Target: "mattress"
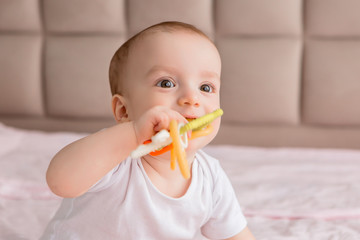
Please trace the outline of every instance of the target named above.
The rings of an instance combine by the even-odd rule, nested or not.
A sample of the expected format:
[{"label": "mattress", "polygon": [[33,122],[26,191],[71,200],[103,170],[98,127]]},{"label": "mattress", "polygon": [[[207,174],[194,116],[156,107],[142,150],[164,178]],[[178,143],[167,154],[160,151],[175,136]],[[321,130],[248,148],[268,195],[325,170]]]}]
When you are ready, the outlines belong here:
[{"label": "mattress", "polygon": [[[231,181],[248,222],[249,227],[257,239],[270,240],[315,239],[319,240],[340,239],[353,240],[360,239],[360,151],[347,149],[276,148],[262,148],[228,145],[209,145],[203,150],[218,159]],[[45,179],[45,173],[50,160],[56,152],[69,143],[87,135],[85,134],[66,132],[50,133],[46,132],[25,130],[9,127],[0,123],[0,239],[12,240],[25,239],[38,239],[49,220],[54,215],[62,199],[53,194],[47,187]]]}]

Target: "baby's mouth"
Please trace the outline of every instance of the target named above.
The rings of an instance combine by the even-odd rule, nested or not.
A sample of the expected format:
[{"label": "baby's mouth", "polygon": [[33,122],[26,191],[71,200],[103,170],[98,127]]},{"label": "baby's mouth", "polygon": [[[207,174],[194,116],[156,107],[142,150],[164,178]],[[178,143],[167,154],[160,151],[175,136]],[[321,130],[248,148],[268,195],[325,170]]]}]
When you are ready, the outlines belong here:
[{"label": "baby's mouth", "polygon": [[198,118],[198,116],[194,115],[190,114],[192,115],[188,114],[190,115],[183,115],[185,119],[189,122],[190,122]]}]

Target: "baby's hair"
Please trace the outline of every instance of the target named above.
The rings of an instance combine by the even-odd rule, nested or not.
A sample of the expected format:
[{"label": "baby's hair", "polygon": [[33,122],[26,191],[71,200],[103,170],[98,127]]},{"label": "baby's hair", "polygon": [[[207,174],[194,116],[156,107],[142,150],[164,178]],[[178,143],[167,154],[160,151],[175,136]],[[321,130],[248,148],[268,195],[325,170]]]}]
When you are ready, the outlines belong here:
[{"label": "baby's hair", "polygon": [[121,46],[115,53],[111,60],[109,70],[109,74],[110,86],[112,95],[118,94],[122,94],[120,85],[122,81],[124,74],[126,62],[132,47],[136,41],[145,37],[150,33],[163,32],[168,32],[183,31],[197,34],[206,38],[211,42],[212,42],[210,38],[203,32],[194,26],[189,24],[173,21],[169,21],[153,25],[143,30],[136,34],[125,42]]}]

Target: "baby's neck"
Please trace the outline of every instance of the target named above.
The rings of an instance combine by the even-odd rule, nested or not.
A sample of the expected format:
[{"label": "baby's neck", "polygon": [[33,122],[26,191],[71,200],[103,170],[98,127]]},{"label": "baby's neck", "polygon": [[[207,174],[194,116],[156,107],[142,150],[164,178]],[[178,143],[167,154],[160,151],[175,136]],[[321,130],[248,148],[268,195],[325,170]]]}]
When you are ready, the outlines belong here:
[{"label": "baby's neck", "polygon": [[[173,178],[177,179],[177,175],[182,176],[179,167],[177,163],[176,164],[175,170],[171,170],[170,165],[170,152],[157,156],[145,155],[147,156],[142,157],[142,163],[149,167],[154,171],[160,176],[169,180],[173,179]],[[192,165],[192,163],[195,157],[195,153],[188,153],[187,151],[186,155],[189,166],[190,168]]]},{"label": "baby's neck", "polygon": [[[179,166],[176,166],[175,170],[170,170],[170,160],[169,156],[164,155],[164,157],[161,157],[162,155],[155,157],[149,155],[145,155],[141,160],[145,171],[154,186],[161,192],[166,195],[171,197],[178,198],[185,194],[191,182],[191,175],[189,179],[184,179],[179,169]],[[187,158],[189,165],[191,173],[191,169],[195,154],[187,153]]]}]

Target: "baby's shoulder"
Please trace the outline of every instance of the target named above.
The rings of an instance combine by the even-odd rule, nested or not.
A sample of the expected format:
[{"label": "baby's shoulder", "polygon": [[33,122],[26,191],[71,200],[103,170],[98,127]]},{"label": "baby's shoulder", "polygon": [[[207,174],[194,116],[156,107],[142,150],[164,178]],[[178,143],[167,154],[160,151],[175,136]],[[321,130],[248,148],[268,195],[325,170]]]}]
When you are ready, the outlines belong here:
[{"label": "baby's shoulder", "polygon": [[216,169],[220,167],[220,165],[219,160],[211,156],[202,150],[199,150],[196,155],[197,161],[198,159],[199,164],[203,165],[211,169]]},{"label": "baby's shoulder", "polygon": [[104,190],[108,188],[117,182],[118,182],[122,179],[127,179],[129,178],[125,176],[129,174],[129,168],[130,170],[133,163],[132,159],[129,157],[117,165],[112,169],[96,183],[89,189],[89,192],[100,192],[98,191]]},{"label": "baby's shoulder", "polygon": [[202,150],[199,150],[196,155],[196,158],[198,162],[199,166],[199,168],[201,168],[204,173],[204,175],[208,175],[208,177],[211,177],[214,181],[218,176],[220,173],[221,175],[222,169],[218,159],[215,158],[206,153]]}]

